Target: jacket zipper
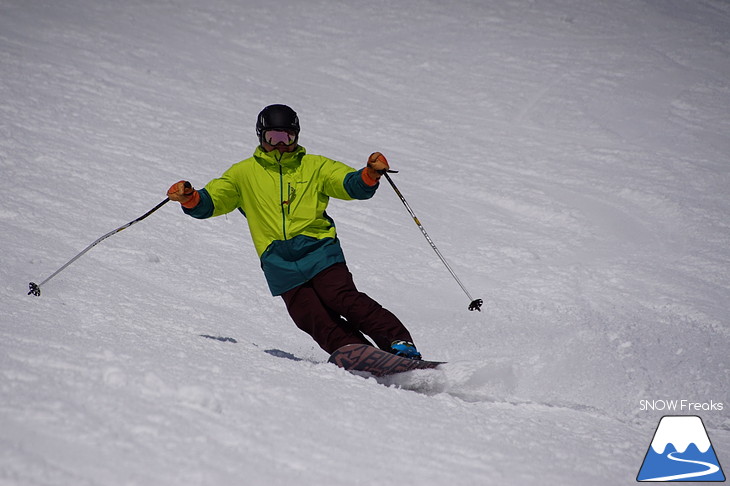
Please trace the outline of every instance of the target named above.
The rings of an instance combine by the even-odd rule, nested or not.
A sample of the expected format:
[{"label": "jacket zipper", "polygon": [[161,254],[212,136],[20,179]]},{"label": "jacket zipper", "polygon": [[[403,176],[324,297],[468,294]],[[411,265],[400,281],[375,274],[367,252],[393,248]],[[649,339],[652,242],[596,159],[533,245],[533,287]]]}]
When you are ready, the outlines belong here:
[{"label": "jacket zipper", "polygon": [[282,229],[283,239],[287,241],[286,218],[285,206],[288,206],[289,202],[284,199],[284,187],[283,172],[283,168],[281,164],[279,164],[280,182],[280,193],[282,220]]}]

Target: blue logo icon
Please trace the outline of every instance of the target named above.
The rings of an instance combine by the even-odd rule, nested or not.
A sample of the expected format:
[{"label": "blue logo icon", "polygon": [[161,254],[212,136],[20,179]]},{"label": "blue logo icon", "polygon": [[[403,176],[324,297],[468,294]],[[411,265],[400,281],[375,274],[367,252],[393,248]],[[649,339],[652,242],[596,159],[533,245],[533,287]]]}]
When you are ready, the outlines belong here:
[{"label": "blue logo icon", "polygon": [[665,416],[660,420],[637,477],[638,482],[687,481],[722,482],[726,479],[711,443],[701,418],[697,416]]}]

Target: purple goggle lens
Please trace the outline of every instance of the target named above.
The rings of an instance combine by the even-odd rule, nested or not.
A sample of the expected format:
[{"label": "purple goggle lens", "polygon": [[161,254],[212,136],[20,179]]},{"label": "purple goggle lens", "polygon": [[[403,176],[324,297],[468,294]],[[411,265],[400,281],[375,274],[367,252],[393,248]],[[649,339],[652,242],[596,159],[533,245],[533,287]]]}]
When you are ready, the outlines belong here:
[{"label": "purple goggle lens", "polygon": [[294,144],[297,138],[297,134],[294,132],[283,130],[268,130],[264,132],[264,139],[269,145],[275,146],[281,143],[288,146]]}]

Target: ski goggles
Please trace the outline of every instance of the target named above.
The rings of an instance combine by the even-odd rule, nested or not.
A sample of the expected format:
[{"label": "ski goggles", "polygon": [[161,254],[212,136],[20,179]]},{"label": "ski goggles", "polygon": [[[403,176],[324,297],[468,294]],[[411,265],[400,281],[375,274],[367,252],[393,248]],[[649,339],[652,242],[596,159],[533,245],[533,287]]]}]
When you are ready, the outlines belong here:
[{"label": "ski goggles", "polygon": [[298,135],[295,131],[283,130],[271,129],[273,130],[267,130],[263,132],[263,140],[270,145],[275,146],[282,144],[288,146],[292,145],[297,141]]}]

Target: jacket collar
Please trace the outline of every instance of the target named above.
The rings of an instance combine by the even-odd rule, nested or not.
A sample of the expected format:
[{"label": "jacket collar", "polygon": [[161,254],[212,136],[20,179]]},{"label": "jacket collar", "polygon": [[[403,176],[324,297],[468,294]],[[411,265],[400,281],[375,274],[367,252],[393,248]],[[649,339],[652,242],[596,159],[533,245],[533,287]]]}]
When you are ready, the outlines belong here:
[{"label": "jacket collar", "polygon": [[265,152],[259,144],[254,153],[254,157],[259,164],[266,168],[278,170],[281,167],[287,169],[295,168],[299,166],[303,157],[306,153],[306,149],[300,145],[294,152],[289,152],[281,153],[276,150],[269,152]]}]

